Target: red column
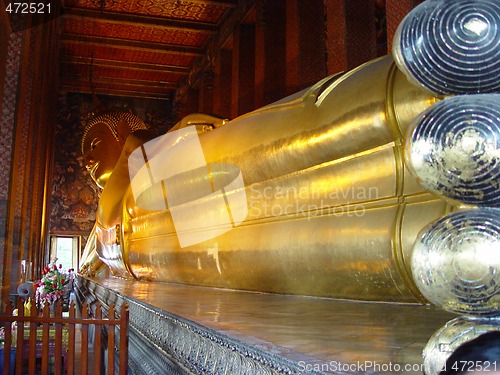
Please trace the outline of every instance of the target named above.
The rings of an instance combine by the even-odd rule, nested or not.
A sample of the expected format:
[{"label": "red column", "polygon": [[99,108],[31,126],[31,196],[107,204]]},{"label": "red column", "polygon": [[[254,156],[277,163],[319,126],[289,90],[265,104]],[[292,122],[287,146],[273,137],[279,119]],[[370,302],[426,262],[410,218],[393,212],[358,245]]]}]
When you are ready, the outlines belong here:
[{"label": "red column", "polygon": [[360,65],[365,62],[377,57],[377,40],[376,29],[375,6],[373,1],[363,0],[330,0],[326,2],[326,27],[328,55],[328,73],[331,74],[341,71],[351,69]]},{"label": "red column", "polygon": [[243,25],[239,26],[233,37],[232,74],[232,90],[231,113],[232,118],[255,109],[255,47],[255,25]]},{"label": "red column", "polygon": [[206,113],[211,114],[213,113],[214,94],[214,90],[213,86],[215,82],[213,81],[214,77],[214,70],[207,70],[204,74],[202,78],[201,86],[199,92],[199,107],[198,111],[202,113]]},{"label": "red column", "polygon": [[327,68],[328,74],[332,74],[346,70],[348,64],[347,60],[346,41],[346,8],[345,0],[331,0],[325,1],[326,21],[326,37],[327,59]]},{"label": "red column", "polygon": [[222,50],[220,54],[221,58],[220,63],[221,71],[219,80],[220,88],[220,95],[219,112],[215,112],[222,117],[230,118],[231,114],[231,108],[232,86],[232,75],[228,72],[232,72],[232,52],[227,50]]},{"label": "red column", "polygon": [[299,91],[299,23],[298,4],[298,0],[288,0],[286,4],[286,70],[286,94],[289,95]]},{"label": "red column", "polygon": [[285,9],[286,1],[282,0],[258,0],[256,3],[256,9],[257,17],[255,39],[256,50],[255,83],[255,106],[258,108],[280,99],[286,95],[286,49],[285,42],[286,38],[285,19]]},{"label": "red column", "polygon": [[180,119],[190,114],[199,112],[199,92],[197,89],[191,88],[193,89],[190,89],[184,105],[182,106],[181,111],[179,118]]},{"label": "red column", "polygon": [[312,85],[327,75],[326,66],[325,29],[325,8],[323,0],[298,1],[299,23],[300,36],[299,61],[300,70],[299,79],[299,89]]},{"label": "red column", "polygon": [[219,53],[215,70],[215,87],[214,92],[213,113],[218,116],[226,118],[231,118],[231,109],[232,75],[232,54],[231,50],[223,49],[219,51]]},{"label": "red column", "polygon": [[392,47],[392,43],[395,32],[399,24],[403,19],[407,13],[409,13],[412,9],[424,1],[422,0],[386,0],[387,29],[388,46],[388,50],[391,51]]},{"label": "red column", "polygon": [[323,0],[290,0],[286,2],[286,8],[287,22],[286,26],[287,36],[286,42],[287,76],[287,93],[290,94],[306,87],[325,77],[326,73],[325,20],[325,8]]}]

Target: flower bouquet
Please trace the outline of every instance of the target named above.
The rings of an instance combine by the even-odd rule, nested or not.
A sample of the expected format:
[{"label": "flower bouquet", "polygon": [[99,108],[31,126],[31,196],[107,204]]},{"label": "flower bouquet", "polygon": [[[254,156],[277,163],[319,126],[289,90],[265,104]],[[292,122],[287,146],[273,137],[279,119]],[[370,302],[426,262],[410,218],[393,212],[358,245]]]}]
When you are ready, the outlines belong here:
[{"label": "flower bouquet", "polygon": [[42,308],[47,304],[50,305],[57,301],[57,300],[65,295],[65,287],[70,281],[74,275],[71,270],[67,273],[62,271],[62,265],[56,266],[57,258],[54,258],[42,271],[42,277],[40,281],[35,284],[36,291],[35,293],[37,305]]}]

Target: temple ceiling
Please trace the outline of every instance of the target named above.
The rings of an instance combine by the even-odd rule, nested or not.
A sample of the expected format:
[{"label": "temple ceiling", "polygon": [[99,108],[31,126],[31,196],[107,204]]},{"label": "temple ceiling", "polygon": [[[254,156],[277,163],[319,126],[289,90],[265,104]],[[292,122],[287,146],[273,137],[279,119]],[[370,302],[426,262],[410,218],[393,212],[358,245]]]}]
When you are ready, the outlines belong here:
[{"label": "temple ceiling", "polygon": [[170,99],[192,79],[193,72],[207,56],[225,21],[230,18],[237,7],[238,0],[68,0],[64,0],[61,42],[61,89],[68,92],[91,93],[105,95]]}]

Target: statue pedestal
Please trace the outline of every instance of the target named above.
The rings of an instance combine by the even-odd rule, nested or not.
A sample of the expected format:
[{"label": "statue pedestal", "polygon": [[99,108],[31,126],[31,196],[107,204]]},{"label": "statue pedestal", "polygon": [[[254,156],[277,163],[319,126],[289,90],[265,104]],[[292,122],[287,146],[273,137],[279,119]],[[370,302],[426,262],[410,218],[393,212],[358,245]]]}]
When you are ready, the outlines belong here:
[{"label": "statue pedestal", "polygon": [[430,306],[402,304],[355,302],[298,296],[258,293],[161,283],[151,283],[113,278],[79,279],[77,283],[78,296],[89,301],[101,301],[104,305],[128,303],[130,314],[130,365],[136,373],[270,374],[351,373],[420,374],[421,352],[431,335],[454,316]]}]

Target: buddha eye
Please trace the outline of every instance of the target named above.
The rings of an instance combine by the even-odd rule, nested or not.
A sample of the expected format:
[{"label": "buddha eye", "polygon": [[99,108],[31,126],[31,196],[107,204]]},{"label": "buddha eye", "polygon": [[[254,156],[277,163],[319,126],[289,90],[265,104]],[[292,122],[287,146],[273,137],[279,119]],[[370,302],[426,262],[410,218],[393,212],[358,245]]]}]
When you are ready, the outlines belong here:
[{"label": "buddha eye", "polygon": [[96,138],[94,138],[91,143],[90,145],[90,149],[92,152],[101,141],[100,139]]}]

